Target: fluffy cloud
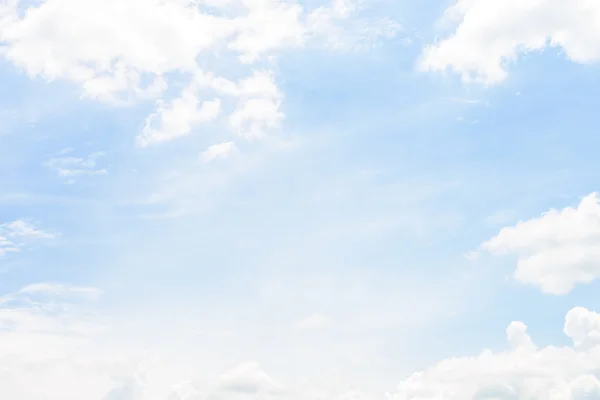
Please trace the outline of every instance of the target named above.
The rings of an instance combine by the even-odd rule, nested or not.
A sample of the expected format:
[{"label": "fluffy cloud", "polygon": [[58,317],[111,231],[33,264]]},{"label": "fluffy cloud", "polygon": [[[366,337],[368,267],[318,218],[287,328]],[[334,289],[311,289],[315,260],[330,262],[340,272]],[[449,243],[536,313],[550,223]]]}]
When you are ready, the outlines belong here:
[{"label": "fluffy cloud", "polygon": [[568,207],[561,210],[551,210],[539,217],[504,228],[494,237],[482,244],[482,249],[496,255],[517,255],[518,261],[514,277],[518,282],[539,286],[543,292],[554,294],[566,294],[577,284],[589,283],[600,277],[600,205],[598,197],[595,193],[584,198],[576,208]]},{"label": "fluffy cloud", "polygon": [[289,386],[284,384],[263,370],[258,363],[244,362],[213,380],[187,381],[177,384],[164,382],[168,366],[163,363],[148,364],[132,363],[109,354],[119,353],[118,347],[99,347],[103,326],[96,324],[94,315],[89,313],[97,296],[72,297],[73,293],[100,293],[97,289],[42,283],[29,286],[0,298],[0,397],[27,400],[63,399],[118,400],[253,400],[286,398],[292,400],[354,399],[423,400],[516,400],[533,399],[566,400],[600,399],[600,315],[578,306],[567,313],[563,330],[572,343],[563,347],[538,347],[527,333],[527,326],[521,322],[512,322],[505,332],[510,350],[501,352],[483,351],[477,356],[446,359],[428,369],[411,375],[398,386],[397,392],[386,396],[349,391],[343,395],[316,390],[306,384]]},{"label": "fluffy cloud", "polygon": [[507,76],[506,64],[516,59],[520,53],[542,50],[548,47],[560,48],[569,59],[578,63],[588,63],[600,60],[600,3],[587,0],[564,1],[560,0],[510,0],[500,1],[478,0],[459,0],[447,9],[443,19],[445,24],[457,27],[455,31],[449,36],[436,43],[425,48],[419,65],[423,70],[440,71],[451,70],[459,74],[467,81],[476,81],[487,84],[495,84],[504,80]]},{"label": "fluffy cloud", "polygon": [[507,330],[507,338],[512,347],[511,350],[497,353],[486,349],[477,356],[446,359],[428,370],[413,374],[400,384],[397,393],[390,397],[394,400],[518,400],[532,399],[567,400],[600,399],[600,340],[600,315],[583,308],[573,308],[565,317],[564,332],[572,341],[572,346],[560,347],[553,346],[537,348],[527,333],[525,323],[513,322]]},{"label": "fluffy cloud", "polygon": [[[363,21],[357,17],[358,8],[352,0],[334,0],[331,4],[306,9],[295,1],[265,0],[198,1],[194,0],[42,0],[33,4],[12,0],[0,5],[0,55],[31,76],[52,80],[65,80],[80,87],[83,96],[111,103],[126,104],[142,100],[154,100],[158,102],[156,112],[149,116],[137,142],[141,147],[175,139],[188,134],[198,125],[217,118],[221,111],[221,100],[216,94],[233,97],[234,109],[226,111],[232,130],[238,134],[255,137],[278,126],[284,116],[280,109],[283,96],[278,92],[252,94],[244,90],[244,79],[239,85],[224,77],[216,77],[210,83],[197,78],[211,76],[213,71],[229,70],[236,76],[255,76],[270,58],[282,51],[312,44],[320,45],[335,34],[337,42],[352,41],[366,38],[370,41],[395,34],[392,22],[381,32],[373,28],[378,23]],[[185,87],[179,94],[171,95],[175,87]]]},{"label": "fluffy cloud", "polygon": [[166,106],[161,102],[159,102],[158,110],[147,119],[142,134],[137,137],[137,144],[143,147],[153,144],[172,140],[178,137],[189,134],[193,126],[200,123],[210,121],[217,118],[221,109],[221,101],[217,99],[205,101],[200,104],[196,94],[189,90],[182,93],[180,97],[172,101],[170,105]]}]

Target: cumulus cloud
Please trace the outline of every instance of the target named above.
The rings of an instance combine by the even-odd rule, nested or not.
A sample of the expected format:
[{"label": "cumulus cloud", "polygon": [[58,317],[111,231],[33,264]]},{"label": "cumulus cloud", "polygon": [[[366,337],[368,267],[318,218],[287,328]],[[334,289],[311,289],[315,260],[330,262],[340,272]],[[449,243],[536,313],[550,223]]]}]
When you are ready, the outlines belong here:
[{"label": "cumulus cloud", "polygon": [[123,343],[107,341],[112,327],[95,312],[98,296],[103,292],[96,288],[43,282],[29,285],[0,297],[0,398],[25,400],[49,400],[53,399],[76,400],[209,400],[228,399],[250,400],[282,398],[290,392],[285,385],[267,373],[255,362],[244,362],[216,376],[200,381],[185,381],[177,383],[177,377],[164,362],[155,362],[158,351],[141,358],[132,355]]},{"label": "cumulus cloud", "polygon": [[563,1],[559,0],[511,0],[499,1],[477,0],[459,0],[446,10],[443,20],[444,24],[455,27],[454,32],[438,42],[428,46],[424,49],[419,67],[424,70],[437,71],[451,70],[458,74],[466,81],[474,81],[486,84],[496,84],[507,78],[507,64],[517,59],[519,54],[534,51],[539,51],[549,47],[559,48],[572,62],[583,63],[594,62],[600,60],[600,3],[586,0]]},{"label": "cumulus cloud", "polygon": [[181,96],[173,100],[170,105],[165,105],[161,102],[159,102],[158,110],[153,114],[149,116],[142,132],[137,139],[138,146],[144,147],[153,144],[169,141],[179,137],[184,136],[190,133],[194,125],[205,122],[211,121],[217,118],[221,110],[221,103],[220,99],[214,99],[200,103],[196,94],[188,90],[181,94]]},{"label": "cumulus cloud", "polygon": [[554,294],[565,294],[572,290],[575,285],[589,283],[600,277],[600,205],[597,193],[593,193],[583,198],[577,207],[567,207],[562,210],[550,210],[539,217],[504,228],[495,236],[482,244],[481,248],[494,255],[515,255],[518,259],[514,277],[518,282],[538,286],[544,292]]},{"label": "cumulus cloud", "polygon": [[502,352],[483,351],[477,356],[445,359],[429,369],[413,374],[399,385],[397,393],[390,397],[394,400],[481,400],[485,399],[504,400],[542,399],[555,400],[600,399],[600,383],[598,365],[600,365],[600,344],[597,340],[600,315],[583,308],[579,307],[570,310],[565,319],[564,332],[573,342],[570,346],[560,347],[550,346],[537,349],[526,331],[526,325],[520,322],[513,322],[507,330],[507,338],[512,346],[510,350]]},{"label": "cumulus cloud", "polygon": [[[536,346],[523,322],[513,321],[506,330],[508,350],[498,352],[484,350],[478,355],[446,359],[428,369],[409,375],[392,394],[363,393],[351,390],[341,395],[318,390],[306,383],[289,386],[270,375],[257,362],[244,362],[214,379],[166,384],[163,391],[156,380],[160,377],[164,381],[166,366],[163,362],[147,368],[134,367],[133,372],[123,363],[94,351],[98,337],[88,313],[76,311],[81,304],[52,295],[57,287],[77,292],[89,289],[49,284],[35,284],[0,298],[0,357],[4,363],[0,371],[0,393],[1,397],[31,400],[59,398],[69,400],[85,398],[103,400],[170,400],[267,399],[314,400],[327,398],[354,400],[362,399],[415,400],[522,400],[526,399],[577,400],[600,398],[600,315],[582,307],[573,308],[566,314],[563,331],[572,342],[566,346]],[[48,293],[51,297],[46,301],[30,295],[39,292]]]},{"label": "cumulus cloud", "polygon": [[[253,1],[245,0],[217,1],[173,0],[45,0],[32,3],[15,0],[2,3],[0,7],[0,55],[32,77],[71,82],[80,88],[83,96],[114,104],[126,104],[146,100],[157,100],[157,111],[148,117],[145,127],[138,137],[138,144],[144,146],[169,141],[188,134],[198,125],[218,117],[221,112],[221,99],[213,97],[220,88],[203,86],[196,78],[224,70],[232,71],[235,76],[252,76],[259,70],[257,65],[285,50],[321,44],[335,32],[339,42],[360,40],[376,41],[394,34],[393,30],[377,31],[378,22],[359,18],[357,8],[351,0],[333,0],[332,4],[309,9],[294,1],[272,0]],[[282,96],[248,96],[234,91],[229,93],[237,107],[228,111],[231,128],[238,134],[255,137],[279,126],[284,114],[280,109]],[[236,89],[231,79],[219,76],[215,82]],[[185,87],[178,95],[170,96],[176,87]],[[220,61],[213,63],[215,54]],[[221,68],[224,62],[229,68]]]}]

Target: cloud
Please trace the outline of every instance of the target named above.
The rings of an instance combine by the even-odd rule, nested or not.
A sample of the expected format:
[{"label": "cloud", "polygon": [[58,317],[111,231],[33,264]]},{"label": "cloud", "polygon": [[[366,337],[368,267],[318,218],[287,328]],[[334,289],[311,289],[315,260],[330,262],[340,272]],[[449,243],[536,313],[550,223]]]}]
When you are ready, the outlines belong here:
[{"label": "cloud", "polygon": [[[214,71],[224,71],[235,76],[254,76],[276,55],[287,50],[320,45],[336,31],[339,41],[375,41],[395,35],[393,30],[377,31],[378,21],[364,20],[358,16],[358,8],[349,0],[334,0],[332,4],[308,9],[294,1],[272,0],[233,0],[224,2],[184,0],[44,0],[27,5],[16,0],[3,3],[0,13],[0,55],[32,77],[70,82],[79,87],[83,96],[111,104],[122,105],[151,100],[157,102],[157,110],[147,118],[145,127],[138,137],[138,145],[143,146],[169,141],[188,134],[198,125],[217,118],[222,111],[227,114],[233,132],[245,136],[261,136],[267,130],[277,128],[283,117],[280,107],[283,96],[246,96],[242,93],[229,93],[237,104],[232,110],[221,110],[223,105],[214,93],[225,87],[205,86],[198,78],[212,75]],[[219,76],[212,82],[236,89],[229,77]],[[180,93],[173,95],[177,87],[183,87]]]},{"label": "cloud", "polygon": [[512,322],[505,333],[512,349],[502,352],[482,351],[479,355],[446,359],[426,370],[413,374],[400,384],[397,392],[390,398],[394,400],[492,400],[516,400],[527,399],[570,400],[600,399],[600,381],[597,367],[600,361],[600,315],[578,306],[567,313],[563,331],[572,341],[572,345],[563,347],[550,346],[541,348],[536,347],[526,331],[527,327],[521,322]]},{"label": "cloud", "polygon": [[551,210],[536,218],[503,228],[498,234],[481,245],[481,249],[495,255],[516,255],[518,259],[514,276],[517,282],[538,286],[543,292],[553,294],[565,294],[571,291],[575,285],[589,283],[600,277],[600,204],[597,194],[593,193],[583,198],[577,208],[567,207],[562,210]]},{"label": "cloud", "polygon": [[97,152],[89,154],[86,158],[64,156],[64,154],[70,153],[73,149],[65,149],[58,154],[58,157],[53,157],[46,161],[43,165],[48,168],[55,171],[59,177],[72,179],[76,177],[87,176],[104,175],[108,173],[107,169],[98,167],[98,160],[106,155],[104,152]]},{"label": "cloud", "polygon": [[235,143],[231,141],[213,145],[209,147],[202,153],[200,157],[202,162],[209,162],[221,158],[225,158],[231,155],[237,151]]},{"label": "cloud", "polygon": [[10,253],[17,253],[21,251],[21,248],[33,240],[44,240],[56,238],[56,233],[47,232],[39,228],[24,220],[16,220],[11,222],[0,224],[0,257],[4,256]]},{"label": "cloud", "polygon": [[0,230],[10,237],[26,238],[39,239],[50,239],[55,237],[55,235],[44,231],[23,220],[16,220],[9,223],[5,223],[0,226]]},{"label": "cloud", "polygon": [[452,34],[424,49],[419,66],[423,70],[444,72],[449,69],[461,76],[464,81],[474,81],[490,85],[500,83],[507,78],[507,64],[517,59],[519,54],[534,51],[541,51],[548,47],[560,48],[569,60],[578,63],[588,63],[600,60],[600,3],[583,0],[575,0],[567,2],[558,0],[510,0],[493,2],[486,0],[459,0],[446,10],[443,20],[445,25],[457,26]]},{"label": "cloud", "polygon": [[17,291],[0,296],[0,358],[2,362],[0,369],[0,397],[27,400],[58,398],[68,400],[75,400],[83,398],[99,399],[115,387],[115,383],[110,377],[119,371],[119,360],[104,353],[97,343],[92,344],[92,340],[104,329],[88,312],[94,308],[95,296],[71,296],[72,293],[86,293],[99,292],[98,289],[61,284],[40,283],[27,286]]},{"label": "cloud", "polygon": [[255,395],[264,394],[276,395],[285,393],[286,389],[282,384],[270,376],[262,369],[258,363],[251,362],[247,362],[239,365],[226,373],[219,379],[218,386],[218,391],[223,392],[229,392],[247,395]]},{"label": "cloud", "polygon": [[25,286],[20,291],[20,293],[32,295],[44,295],[48,296],[61,297],[63,298],[73,296],[82,297],[90,299],[98,299],[102,293],[102,291],[96,288],[88,287],[82,287],[53,283],[38,283]]},{"label": "cloud", "polygon": [[19,247],[12,241],[6,238],[7,237],[0,236],[0,257],[5,255],[9,253],[13,253],[18,252],[20,251]]},{"label": "cloud", "polygon": [[166,106],[160,102],[158,109],[155,113],[148,117],[147,121],[142,133],[137,139],[137,144],[142,147],[163,142],[170,141],[182,136],[189,134],[194,126],[200,123],[208,122],[217,118],[221,110],[221,103],[220,99],[205,101],[200,104],[196,94],[191,91],[185,91],[180,97],[172,101],[170,105]]},{"label": "cloud", "polygon": [[[27,286],[15,292],[0,296],[0,344],[0,358],[5,357],[10,354],[24,361],[29,360],[35,360],[40,361],[55,358],[67,347],[80,345],[85,337],[97,332],[99,327],[89,321],[81,311],[81,306],[91,304],[98,298],[99,289],[66,285],[40,283]],[[73,297],[72,294],[82,294],[86,295]],[[45,348],[50,342],[53,346]]]}]

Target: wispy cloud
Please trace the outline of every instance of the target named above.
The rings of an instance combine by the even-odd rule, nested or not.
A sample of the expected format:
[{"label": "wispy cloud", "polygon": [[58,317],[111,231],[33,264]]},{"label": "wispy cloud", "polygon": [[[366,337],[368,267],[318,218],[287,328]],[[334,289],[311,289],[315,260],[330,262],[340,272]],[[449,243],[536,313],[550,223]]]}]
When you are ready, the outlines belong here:
[{"label": "wispy cloud", "polygon": [[31,223],[24,220],[16,220],[11,222],[0,224],[0,256],[6,255],[9,253],[17,253],[21,251],[22,247],[36,240],[43,240],[52,239],[56,237],[55,233],[45,231],[37,227]]},{"label": "wispy cloud", "polygon": [[79,177],[86,176],[104,175],[108,173],[107,169],[98,165],[100,159],[105,156],[105,152],[97,152],[89,154],[88,156],[84,158],[80,157],[64,156],[72,151],[71,149],[67,149],[60,152],[59,156],[48,159],[43,165],[48,168],[56,172],[59,177],[72,180]]},{"label": "wispy cloud", "polygon": [[209,162],[218,159],[226,158],[234,154],[238,151],[235,143],[230,141],[218,144],[212,145],[203,152],[200,157],[201,161],[205,162]]}]

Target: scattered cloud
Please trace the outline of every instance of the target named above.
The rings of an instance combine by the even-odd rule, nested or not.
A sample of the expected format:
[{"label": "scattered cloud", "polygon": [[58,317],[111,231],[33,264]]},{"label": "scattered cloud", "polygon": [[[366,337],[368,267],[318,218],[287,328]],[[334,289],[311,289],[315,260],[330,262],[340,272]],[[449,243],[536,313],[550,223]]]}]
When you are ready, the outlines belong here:
[{"label": "scattered cloud", "polygon": [[593,399],[600,398],[600,381],[597,376],[597,367],[600,362],[600,315],[581,307],[575,307],[565,317],[564,332],[573,342],[570,346],[561,347],[551,346],[538,348],[527,332],[527,326],[521,322],[512,322],[505,332],[511,349],[503,352],[483,351],[478,355],[452,358],[444,360],[429,369],[413,374],[399,385],[397,393],[390,397],[394,400],[413,400],[514,399],[547,399],[551,400],[568,399]]},{"label": "scattered cloud", "polygon": [[576,208],[567,207],[562,210],[551,210],[536,218],[503,228],[498,234],[481,245],[481,249],[495,255],[516,255],[518,259],[514,277],[518,282],[538,286],[543,292],[557,295],[569,293],[576,284],[589,283],[600,277],[600,207],[597,194],[593,193],[585,197]]},{"label": "scattered cloud", "polygon": [[440,41],[425,47],[418,66],[423,70],[443,72],[449,70],[458,74],[466,81],[473,81],[489,85],[497,84],[508,77],[507,64],[516,60],[520,54],[552,47],[561,49],[570,60],[579,63],[588,63],[600,60],[600,3],[583,0],[577,0],[566,2],[551,0],[511,0],[492,2],[485,0],[459,0],[447,9],[443,18],[444,25],[456,27],[454,32]]},{"label": "scattered cloud", "polygon": [[107,169],[98,166],[98,160],[105,156],[105,152],[95,152],[90,154],[85,158],[69,156],[64,156],[72,151],[71,149],[65,149],[56,156],[49,159],[42,165],[56,172],[59,177],[72,180],[75,178],[83,176],[89,176],[104,175],[108,173]]},{"label": "scattered cloud", "polygon": [[0,224],[0,257],[8,254],[9,253],[16,253],[21,251],[21,248],[33,240],[48,239],[52,239],[56,237],[56,234],[48,232],[36,227],[32,223],[22,220],[16,220],[11,222]]},{"label": "scattered cloud", "polygon": [[190,91],[186,91],[178,98],[172,101],[170,105],[166,106],[161,102],[159,102],[158,110],[147,119],[146,124],[141,135],[137,137],[137,144],[142,147],[163,142],[170,141],[190,133],[193,126],[216,119],[219,115],[221,110],[221,101],[217,99],[205,101],[200,104],[196,95]]},{"label": "scattered cloud", "polygon": [[[263,1],[232,0],[223,2],[182,0],[166,2],[159,0],[44,0],[28,5],[24,14],[18,1],[5,3],[0,14],[0,31],[1,55],[32,77],[71,82],[80,88],[83,96],[112,104],[122,105],[151,100],[157,101],[157,110],[147,118],[146,125],[137,140],[138,145],[143,146],[169,141],[188,134],[198,125],[217,118],[222,111],[226,113],[232,129],[236,134],[255,137],[279,126],[283,116],[280,106],[283,98],[279,92],[277,96],[242,96],[233,110],[222,110],[223,103],[212,95],[220,89],[235,89],[235,84],[225,77],[215,77],[213,82],[219,87],[205,85],[197,77],[212,76],[213,71],[220,71],[221,61],[211,62],[215,53],[230,63],[236,76],[255,76],[281,51],[310,46],[319,46],[335,37],[338,48],[349,48],[355,41],[374,42],[394,36],[396,32],[394,21],[387,21],[384,29],[378,20],[363,19],[356,4],[349,0],[334,0],[331,4],[309,9],[294,1],[273,0]],[[170,101],[173,91],[183,86],[183,90]]]},{"label": "scattered cloud", "polygon": [[19,247],[12,241],[6,238],[7,237],[0,236],[0,257],[5,255],[9,253],[13,253],[18,252],[20,251]]},{"label": "scattered cloud", "polygon": [[32,239],[50,239],[55,237],[55,234],[43,231],[43,230],[35,227],[32,223],[22,220],[16,220],[11,222],[2,224],[0,225],[0,229],[3,233],[9,237],[15,238]]}]

